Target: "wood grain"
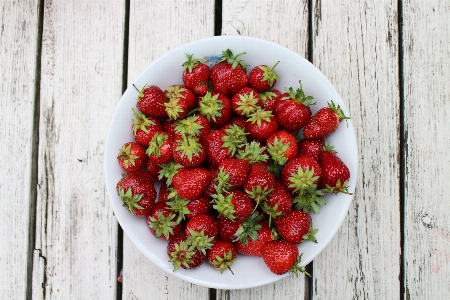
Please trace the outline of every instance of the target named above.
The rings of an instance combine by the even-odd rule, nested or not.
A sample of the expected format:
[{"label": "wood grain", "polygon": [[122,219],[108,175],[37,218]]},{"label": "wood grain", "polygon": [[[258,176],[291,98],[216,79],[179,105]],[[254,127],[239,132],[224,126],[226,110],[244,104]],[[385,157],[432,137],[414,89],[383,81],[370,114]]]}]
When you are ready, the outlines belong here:
[{"label": "wood grain", "polygon": [[450,225],[449,218],[450,210],[449,197],[450,158],[448,151],[450,144],[449,134],[450,122],[450,88],[448,84],[450,77],[450,66],[448,62],[450,51],[449,37],[450,27],[450,7],[447,1],[408,1],[403,2],[404,96],[404,106],[405,164],[406,168],[405,193],[405,241],[404,252],[405,272],[404,293],[405,299],[447,299],[450,294]]},{"label": "wood grain", "polygon": [[36,58],[38,38],[38,1],[23,1],[19,2],[1,1],[0,6],[0,73],[0,105],[2,112],[0,120],[0,200],[0,246],[0,295],[5,299],[25,299],[27,284],[27,261],[29,253],[28,245],[29,233],[29,214],[33,212],[34,200],[30,198],[30,191],[35,180],[31,177],[32,167],[33,132],[36,74]]},{"label": "wood grain", "polygon": [[398,299],[400,292],[400,243],[399,142],[399,123],[400,107],[398,65],[399,54],[397,12],[397,1],[347,1],[317,0],[313,6],[313,62],[328,78],[336,88],[348,107],[356,129],[360,159],[357,188],[347,217],[337,235],[322,253],[314,261],[313,299]]},{"label": "wood grain", "polygon": [[116,291],[116,262],[117,222],[112,212],[104,185],[103,158],[105,139],[116,103],[121,96],[125,6],[124,1],[45,1],[41,80],[40,135],[38,177],[37,229],[33,292],[33,299],[66,299],[70,297],[92,299],[114,299]]},{"label": "wood grain", "polygon": [[[307,58],[308,48],[308,8],[307,1],[279,1],[255,0],[251,1],[223,0],[222,31],[222,35],[240,35],[256,37],[271,41],[279,44]],[[304,276],[300,275],[298,278],[294,276],[290,276],[272,284],[255,288],[239,290],[217,290],[217,299],[223,300],[252,299],[288,299],[293,298],[298,299],[306,297],[307,292],[305,288],[306,284]]]},{"label": "wood grain", "polygon": [[[130,14],[128,67],[128,80],[129,84],[153,61],[173,49],[191,41],[209,37],[214,35],[214,1],[193,0],[183,1],[151,0],[153,1],[131,1]],[[150,293],[152,299],[207,299],[209,294],[208,288],[191,284],[163,271],[147,259],[125,235],[123,243],[123,251],[124,255],[123,264],[123,299],[149,299]]]}]

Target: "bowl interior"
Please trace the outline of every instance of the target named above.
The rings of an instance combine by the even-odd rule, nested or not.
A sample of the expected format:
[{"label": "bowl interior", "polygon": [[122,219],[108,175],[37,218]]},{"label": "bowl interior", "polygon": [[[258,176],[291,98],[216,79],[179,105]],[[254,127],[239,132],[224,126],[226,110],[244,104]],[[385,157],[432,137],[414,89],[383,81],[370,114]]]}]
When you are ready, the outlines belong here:
[{"label": "bowl interior", "polygon": [[[122,201],[116,193],[115,186],[121,177],[122,171],[116,160],[117,153],[124,143],[133,140],[131,129],[133,116],[132,108],[136,108],[137,92],[131,85],[122,96],[113,118],[106,143],[104,162],[106,185],[114,212],[122,228],[135,245],[156,265],[170,274],[192,283],[219,289],[236,289],[260,286],[276,281],[288,275],[274,275],[263,263],[261,258],[239,255],[233,266],[234,275],[227,271],[222,274],[206,264],[195,270],[179,270],[173,273],[173,266],[168,261],[166,250],[167,242],[156,238],[150,233],[144,218],[133,217],[122,205]],[[157,85],[163,90],[169,85],[182,83],[181,66],[186,59],[185,53],[191,53],[198,58],[220,55],[223,50],[230,49],[235,53],[247,52],[240,57],[249,64],[248,72],[256,65],[264,64],[271,66],[280,61],[275,70],[280,78],[275,87],[281,91],[288,87],[298,88],[301,80],[305,94],[313,96],[317,104],[312,106],[313,114],[331,100],[340,105],[346,115],[350,115],[347,108],[334,88],[321,72],[305,59],[297,54],[279,45],[259,39],[239,36],[222,36],[192,42],[170,52],[155,61],[140,74],[133,83],[139,88],[148,85]],[[306,265],[318,255],[334,236],[345,218],[352,199],[351,194],[326,195],[327,204],[321,208],[321,214],[312,214],[314,227],[320,230],[316,234],[317,244],[307,241],[298,246],[302,255],[302,265]],[[335,148],[339,156],[349,167],[351,174],[349,185],[349,191],[353,192],[356,184],[358,156],[357,145],[352,120],[342,122],[338,130],[327,139]]]}]

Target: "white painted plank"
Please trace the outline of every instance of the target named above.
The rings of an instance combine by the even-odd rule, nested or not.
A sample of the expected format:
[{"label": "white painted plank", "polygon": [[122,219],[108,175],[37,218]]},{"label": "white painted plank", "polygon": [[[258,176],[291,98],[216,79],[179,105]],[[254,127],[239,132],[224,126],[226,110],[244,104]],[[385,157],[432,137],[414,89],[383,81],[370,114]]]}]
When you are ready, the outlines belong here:
[{"label": "white painted plank", "polygon": [[397,299],[400,294],[400,258],[399,155],[399,105],[397,1],[344,1],[322,0],[314,2],[313,53],[313,62],[332,82],[349,108],[352,119],[355,125],[360,155],[360,168],[355,196],[348,215],[337,235],[322,253],[314,261],[313,299]]},{"label": "white painted plank", "polygon": [[0,1],[0,106],[3,114],[0,120],[0,166],[0,227],[0,282],[0,295],[6,299],[24,299],[26,294],[27,281],[28,233],[30,206],[30,192],[32,181],[31,176],[33,129],[33,119],[35,96],[35,83],[38,25],[38,1]]},{"label": "white painted plank", "polygon": [[450,53],[450,6],[448,1],[443,0],[415,1],[408,0],[403,2],[404,38],[404,76],[406,165],[405,204],[405,299],[448,299],[450,294],[450,206],[449,202],[450,196],[449,184],[450,170],[450,158],[448,150],[450,146],[449,132],[450,124],[450,88],[448,84],[450,77],[450,66],[448,60]]},{"label": "white painted plank", "polygon": [[116,294],[116,268],[117,226],[104,185],[103,162],[104,145],[108,129],[117,101],[121,96],[125,6],[124,1],[56,1],[45,1],[41,81],[41,90],[39,164],[36,248],[41,252],[42,258],[34,265],[35,281],[33,294],[34,298],[57,299],[77,298],[90,299],[114,299]]},{"label": "white painted plank", "polygon": [[[222,35],[240,35],[256,37],[277,43],[307,58],[308,32],[308,1],[283,1],[253,0],[249,1],[231,0],[223,0],[222,31]],[[295,277],[295,274],[274,283],[261,287],[239,290],[221,290],[217,291],[217,299],[230,299],[234,300],[241,299],[303,299],[306,295],[305,284],[306,284],[304,276]]]},{"label": "white painted plank", "polygon": [[[129,39],[128,76],[129,84],[152,62],[169,51],[186,43],[196,40],[214,36],[214,1],[193,0],[183,1],[151,0],[153,1],[131,1]],[[125,235],[123,245],[123,299],[148,299],[150,294],[152,299],[207,299],[209,291],[207,288],[191,284],[163,271],[147,259]]]}]

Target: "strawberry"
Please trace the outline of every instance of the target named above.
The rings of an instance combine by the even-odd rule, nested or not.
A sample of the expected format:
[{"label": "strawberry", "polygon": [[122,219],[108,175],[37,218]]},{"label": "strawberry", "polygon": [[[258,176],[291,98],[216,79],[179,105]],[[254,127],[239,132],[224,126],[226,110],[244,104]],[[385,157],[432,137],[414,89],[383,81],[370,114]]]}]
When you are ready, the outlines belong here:
[{"label": "strawberry", "polygon": [[291,86],[281,97],[275,104],[275,114],[281,127],[288,131],[295,131],[300,129],[304,127],[308,122],[312,114],[311,108],[308,106],[313,104],[311,100],[314,98],[311,96],[305,96],[301,83],[299,88],[295,92]]},{"label": "strawberry", "polygon": [[226,130],[227,129],[231,128],[231,126],[236,125],[244,129],[245,129],[247,122],[247,117],[239,116],[233,116],[229,122],[220,128]]},{"label": "strawberry", "polygon": [[212,216],[206,215],[197,215],[190,219],[186,224],[185,233],[188,237],[187,241],[189,242],[191,246],[196,248],[204,254],[206,254],[206,250],[210,249],[214,242],[218,233],[218,225],[216,220]]},{"label": "strawberry", "polygon": [[182,138],[175,141],[173,149],[173,157],[175,162],[185,167],[195,167],[200,165],[205,159],[206,155],[204,147],[202,143],[195,137],[185,136],[184,133]]},{"label": "strawberry", "polygon": [[116,185],[116,189],[120,197],[123,202],[123,206],[134,216],[146,216],[154,206],[157,194],[156,190],[153,184],[153,178],[150,173],[143,171],[137,171],[139,172],[130,173],[124,176]]},{"label": "strawberry", "polygon": [[227,268],[234,276],[234,272],[232,271],[231,266],[237,258],[236,255],[236,250],[232,242],[224,241],[217,238],[212,247],[207,252],[206,257],[208,262],[213,268],[222,272]]},{"label": "strawberry", "polygon": [[167,100],[165,96],[163,91],[157,86],[153,85],[145,87],[141,90],[137,89],[137,87],[133,85],[139,93],[137,104],[137,108],[143,113],[148,116],[159,117],[167,117],[167,113],[164,105]]},{"label": "strawberry", "polygon": [[293,200],[291,195],[287,189],[285,189],[283,185],[277,182],[272,193],[267,197],[263,203],[262,208],[263,212],[269,216],[269,225],[271,225],[271,220],[277,218],[282,215],[290,211],[293,204]]},{"label": "strawberry", "polygon": [[145,147],[147,147],[153,137],[154,133],[163,129],[160,123],[157,118],[152,117],[148,117],[141,113],[137,112],[133,108],[133,112],[135,116],[135,119],[133,119],[132,132],[134,138],[136,142]]},{"label": "strawberry", "polygon": [[135,142],[126,142],[122,147],[119,152],[117,159],[118,159],[119,164],[124,171],[128,173],[136,172],[146,165],[147,159],[145,153],[145,149],[139,144]]},{"label": "strawberry", "polygon": [[324,152],[319,156],[319,163],[322,169],[322,176],[319,183],[320,187],[324,188],[328,191],[335,194],[339,192],[350,194],[352,194],[348,192],[348,182],[350,178],[350,172],[348,168],[344,162],[338,157],[332,147],[328,145],[324,148]]},{"label": "strawberry", "polygon": [[231,100],[231,104],[234,112],[240,116],[247,116],[254,112],[258,107],[263,107],[263,102],[260,97],[257,91],[249,87],[244,87],[238,91],[232,96]]},{"label": "strawberry", "polygon": [[168,87],[167,87],[164,93],[167,100],[164,105],[166,111],[169,118],[173,120],[178,120],[183,119],[188,116],[189,111],[195,107],[197,102],[195,94],[189,89],[182,85],[173,85]]},{"label": "strawberry", "polygon": [[297,141],[293,135],[285,131],[277,131],[268,137],[266,142],[267,150],[274,161],[280,165],[284,165],[287,161],[297,157]]},{"label": "strawberry", "polygon": [[298,272],[304,273],[309,276],[310,276],[303,268],[299,266],[301,260],[301,256],[297,247],[293,244],[285,241],[280,240],[276,240],[265,243],[261,248],[261,254],[264,261],[267,267],[275,274],[280,275],[284,274],[288,272],[292,272],[298,276]]},{"label": "strawberry", "polygon": [[281,181],[284,186],[292,193],[302,193],[312,189],[316,188],[321,176],[322,172],[321,168],[319,164],[314,158],[307,156],[300,156],[294,159],[293,159],[286,163],[281,173]]},{"label": "strawberry", "polygon": [[199,139],[199,141],[203,141],[210,131],[210,124],[206,117],[202,115],[196,114],[179,121],[175,124],[174,133],[175,139],[181,139],[183,132],[187,136],[195,137]]},{"label": "strawberry", "polygon": [[265,243],[273,240],[274,238],[272,234],[272,231],[269,226],[267,222],[263,221],[256,222],[256,228],[255,226],[250,239],[242,240],[237,240],[235,243],[237,252],[243,254],[253,256],[261,256],[261,248]]},{"label": "strawberry", "polygon": [[168,197],[171,191],[169,188],[169,186],[164,182],[163,182],[160,187],[160,189],[158,195],[158,201],[161,202],[165,202],[169,201],[169,199]]},{"label": "strawberry", "polygon": [[210,68],[205,64],[200,62],[200,60],[193,58],[193,54],[186,54],[188,60],[182,64],[183,69],[182,78],[184,84],[196,94],[200,96],[204,96],[208,90],[208,84],[210,76]]},{"label": "strawberry", "polygon": [[311,216],[307,213],[303,211],[294,209],[274,219],[274,224],[278,232],[284,241],[290,242],[294,244],[298,244],[306,240],[310,240],[316,243],[318,243],[314,235],[318,231],[315,229],[313,229]]},{"label": "strawberry", "polygon": [[297,142],[297,156],[305,155],[308,156],[312,157],[317,160],[318,160],[320,155],[323,151],[323,147],[325,146],[325,141],[322,139],[303,139]]},{"label": "strawberry", "polygon": [[206,196],[201,195],[198,199],[190,201],[186,204],[186,208],[188,209],[189,213],[185,215],[187,219],[191,219],[194,217],[198,215],[205,215],[209,214],[212,210],[212,204],[207,196]]},{"label": "strawberry", "polygon": [[260,93],[261,100],[263,101],[263,109],[266,110],[271,111],[273,112],[275,108],[275,103],[276,103],[278,99],[280,99],[282,94],[279,90],[275,89],[274,89]]},{"label": "strawberry", "polygon": [[207,118],[211,125],[212,126],[219,127],[224,125],[230,120],[231,116],[232,108],[230,99],[226,96],[222,94],[214,92],[214,93],[207,92],[204,96],[199,99],[199,113]]},{"label": "strawberry", "polygon": [[160,164],[157,166],[161,168],[158,174],[158,180],[161,181],[171,187],[173,178],[178,172],[184,168],[182,165],[178,164],[174,161],[170,161],[170,162],[164,164]]},{"label": "strawberry", "polygon": [[164,164],[170,162],[173,158],[173,136],[163,131],[156,131],[146,151],[147,154],[151,160],[158,164]]},{"label": "strawberry", "polygon": [[146,169],[155,179],[159,177],[159,173],[161,170],[162,169],[161,166],[160,166],[152,160],[151,159],[147,159]]},{"label": "strawberry", "polygon": [[170,239],[167,246],[167,253],[170,259],[169,262],[172,262],[174,267],[174,271],[178,270],[181,266],[184,269],[194,269],[200,267],[206,259],[206,255],[197,249],[193,248],[187,240],[186,234],[182,233]]},{"label": "strawberry", "polygon": [[276,83],[279,79],[278,75],[274,72],[275,67],[279,64],[279,60],[271,69],[265,65],[260,65],[255,67],[250,71],[249,76],[249,85],[257,91],[260,92],[264,92],[270,90]]},{"label": "strawberry", "polygon": [[303,134],[305,138],[314,139],[321,139],[325,138],[329,136],[334,132],[335,132],[339,125],[339,122],[345,119],[349,119],[349,117],[345,116],[339,105],[336,107],[333,101],[328,103],[328,107],[323,107],[318,110],[315,115],[313,115],[306,125],[303,130]]},{"label": "strawberry", "polygon": [[211,68],[211,82],[213,87],[213,91],[220,93],[226,96],[231,95],[235,93],[240,89],[248,85],[248,76],[245,69],[247,65],[244,61],[236,59],[241,55],[245,54],[245,52],[237,54],[238,55],[234,56],[231,50],[228,49],[222,52],[222,60]]},{"label": "strawberry", "polygon": [[250,168],[249,174],[246,181],[243,186],[245,191],[250,197],[256,201],[256,208],[260,202],[266,199],[272,192],[275,186],[276,182],[275,176],[271,173],[263,163],[260,162],[253,164]]},{"label": "strawberry", "polygon": [[211,175],[209,171],[203,168],[194,168],[190,169],[181,169],[174,175],[172,180],[172,184],[178,193],[179,197],[189,200],[195,200],[200,197],[205,189],[209,184],[211,180]]},{"label": "strawberry", "polygon": [[177,213],[170,210],[165,202],[157,202],[150,212],[146,219],[147,223],[152,234],[153,234],[158,238],[166,239],[167,240],[180,233],[181,233],[183,227],[182,223],[178,222],[178,217]]},{"label": "strawberry", "polygon": [[242,191],[238,190],[232,190],[222,194],[218,194],[215,198],[213,208],[219,212],[219,216],[222,215],[229,219],[233,221],[242,221],[246,219],[250,216],[253,211],[254,207],[254,203],[252,199],[248,195]]},{"label": "strawberry", "polygon": [[242,159],[248,161],[251,165],[257,163],[257,162],[261,162],[265,165],[267,165],[269,160],[269,155],[267,151],[265,146],[262,146],[259,142],[253,141],[251,142],[244,145],[246,146],[240,148],[236,156],[237,158]]},{"label": "strawberry", "polygon": [[237,240],[238,236],[237,237],[236,233],[242,225],[245,222],[239,221],[233,221],[226,217],[222,215],[221,215],[217,218],[218,226],[218,236],[223,240],[231,242]]},{"label": "strawberry", "polygon": [[278,128],[278,122],[276,116],[271,113],[273,112],[267,111],[259,108],[248,117],[246,129],[256,141],[262,142],[266,140],[269,136],[276,132]]},{"label": "strawberry", "polygon": [[235,158],[230,158],[232,159],[227,159],[222,161],[219,165],[218,183],[221,190],[224,186],[227,190],[231,188],[235,189],[243,185],[247,177],[250,168],[250,164],[247,160]]}]

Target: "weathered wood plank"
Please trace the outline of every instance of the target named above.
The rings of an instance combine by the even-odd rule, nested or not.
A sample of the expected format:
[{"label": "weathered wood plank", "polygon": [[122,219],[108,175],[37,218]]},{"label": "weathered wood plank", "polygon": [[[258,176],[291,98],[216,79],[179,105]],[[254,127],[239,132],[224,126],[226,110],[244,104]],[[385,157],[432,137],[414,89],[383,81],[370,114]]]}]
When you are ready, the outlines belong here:
[{"label": "weathered wood plank", "polygon": [[320,0],[314,2],[313,39],[313,62],[332,82],[349,108],[356,130],[360,159],[360,167],[357,186],[354,199],[348,215],[337,235],[324,251],[314,261],[313,299],[397,299],[400,294],[400,255],[399,156],[399,117],[398,40],[397,1],[344,1]]},{"label": "weathered wood plank", "polygon": [[[151,62],[173,49],[189,42],[214,35],[214,0],[205,1],[199,0],[179,1],[153,0],[151,1],[131,1],[130,16],[128,70],[128,83],[130,84]],[[164,272],[146,258],[132,243],[125,235],[123,246],[123,299],[148,299],[150,292],[153,299],[207,299],[209,294],[208,288],[191,284]]]},{"label": "weathered wood plank", "polygon": [[38,35],[38,1],[1,1],[0,6],[0,64],[1,68],[0,89],[0,106],[3,114],[0,120],[0,166],[0,227],[1,244],[0,251],[0,294],[5,299],[24,299],[26,294],[27,282],[28,234],[30,207],[30,192],[33,179],[31,178],[32,160],[33,126],[34,115],[36,62]]},{"label": "weathered wood plank", "polygon": [[405,187],[405,246],[404,250],[405,264],[405,299],[447,299],[450,294],[450,223],[448,219],[450,212],[449,197],[450,157],[448,153],[450,142],[448,131],[450,127],[450,88],[448,84],[450,77],[450,67],[448,60],[450,53],[450,3],[444,0],[416,1],[407,0],[403,2],[404,96],[404,117],[406,182]]},{"label": "weathered wood plank", "polygon": [[41,298],[50,299],[71,297],[93,299],[114,299],[116,292],[116,263],[117,223],[112,211],[104,186],[103,159],[104,146],[108,128],[117,102],[121,95],[125,5],[123,1],[56,1],[45,1],[42,58],[39,163],[36,248],[40,255],[35,261],[33,295],[35,299]]},{"label": "weathered wood plank", "polygon": [[[249,1],[229,0],[223,0],[222,31],[222,35],[240,35],[256,37],[277,43],[307,58],[308,48],[308,1],[267,1],[253,0]],[[277,282],[264,286],[255,288],[238,290],[217,290],[217,299],[286,299],[291,298],[299,299],[305,297],[305,277],[300,275],[299,277],[291,276],[285,278]],[[283,28],[288,28],[288,30],[283,30]]]}]

